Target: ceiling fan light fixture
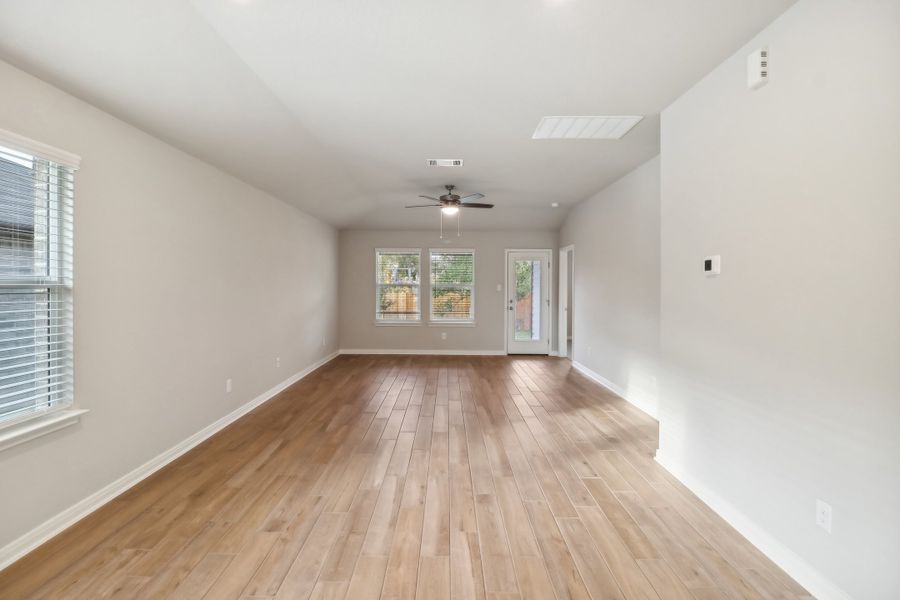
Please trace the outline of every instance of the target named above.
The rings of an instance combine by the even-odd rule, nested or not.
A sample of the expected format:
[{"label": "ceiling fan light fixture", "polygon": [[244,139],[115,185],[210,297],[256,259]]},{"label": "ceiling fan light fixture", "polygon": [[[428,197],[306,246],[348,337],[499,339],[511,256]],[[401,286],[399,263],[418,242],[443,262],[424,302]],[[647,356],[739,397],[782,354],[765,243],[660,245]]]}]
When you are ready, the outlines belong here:
[{"label": "ceiling fan light fixture", "polygon": [[450,216],[454,215],[458,213],[459,209],[457,206],[445,206],[441,208],[442,213],[446,215]]}]

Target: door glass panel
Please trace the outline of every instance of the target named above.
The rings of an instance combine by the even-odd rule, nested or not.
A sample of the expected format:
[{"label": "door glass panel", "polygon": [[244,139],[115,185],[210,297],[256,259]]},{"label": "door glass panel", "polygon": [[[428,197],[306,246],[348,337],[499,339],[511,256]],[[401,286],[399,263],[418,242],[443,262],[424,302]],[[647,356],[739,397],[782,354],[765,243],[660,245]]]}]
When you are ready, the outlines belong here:
[{"label": "door glass panel", "polygon": [[530,341],[539,340],[541,336],[541,260],[515,260],[516,289],[515,322],[514,335],[516,341]]}]

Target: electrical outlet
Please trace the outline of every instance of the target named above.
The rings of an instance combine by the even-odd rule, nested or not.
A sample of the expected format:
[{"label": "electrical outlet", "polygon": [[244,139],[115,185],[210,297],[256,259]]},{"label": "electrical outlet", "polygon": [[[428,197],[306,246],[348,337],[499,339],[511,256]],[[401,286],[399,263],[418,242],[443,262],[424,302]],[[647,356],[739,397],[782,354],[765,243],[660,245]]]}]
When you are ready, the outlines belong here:
[{"label": "electrical outlet", "polygon": [[590,355],[591,357],[592,350],[591,346],[587,346],[586,350],[589,357]]},{"label": "electrical outlet", "polygon": [[227,378],[225,384],[225,392],[227,393],[231,393],[232,389],[232,378]]},{"label": "electrical outlet", "polygon": [[815,516],[816,524],[830,534],[832,530],[832,507],[827,503],[817,498],[816,503],[816,511]]},{"label": "electrical outlet", "polygon": [[324,335],[321,342],[322,347],[325,347],[326,345],[326,339]]},{"label": "electrical outlet", "polygon": [[275,364],[276,368],[280,368],[281,363],[281,359],[280,357],[276,357],[275,360]]},{"label": "electrical outlet", "polygon": [[446,332],[442,332],[441,334],[441,338],[442,340],[446,340],[447,338],[447,334]]}]

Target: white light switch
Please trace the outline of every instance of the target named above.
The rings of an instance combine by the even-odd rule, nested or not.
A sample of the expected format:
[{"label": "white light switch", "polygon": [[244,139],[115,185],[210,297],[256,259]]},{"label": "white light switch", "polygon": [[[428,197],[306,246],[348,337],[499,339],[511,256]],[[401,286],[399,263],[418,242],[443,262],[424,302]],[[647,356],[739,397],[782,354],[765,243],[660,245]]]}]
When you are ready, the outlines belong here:
[{"label": "white light switch", "polygon": [[499,293],[500,292],[502,291],[502,284],[498,283],[496,287],[496,289]]},{"label": "white light switch", "polygon": [[832,531],[832,507],[827,503],[818,499],[816,501],[816,524],[829,533]]}]

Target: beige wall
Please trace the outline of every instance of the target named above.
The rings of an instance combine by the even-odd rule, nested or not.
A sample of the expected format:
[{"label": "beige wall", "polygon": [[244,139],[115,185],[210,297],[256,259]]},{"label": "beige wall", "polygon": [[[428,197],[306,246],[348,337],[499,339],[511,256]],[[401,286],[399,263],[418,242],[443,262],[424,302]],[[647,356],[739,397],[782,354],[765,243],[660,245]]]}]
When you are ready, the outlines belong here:
[{"label": "beige wall", "polygon": [[660,266],[659,240],[660,226],[660,160],[657,156],[572,209],[567,216],[560,234],[561,246],[574,244],[573,360],[609,381],[631,401],[655,417],[658,411],[657,377],[658,373]]},{"label": "beige wall", "polygon": [[[557,236],[556,232],[463,232],[463,236],[446,238],[446,243],[440,239],[437,231],[359,231],[349,230],[340,232],[340,345],[342,349],[467,351],[503,351],[506,312],[504,296],[505,284],[505,249],[553,249],[553,265],[552,282],[554,313],[556,304],[555,283]],[[475,327],[446,326],[432,327],[427,324],[428,299],[422,306],[424,322],[416,326],[376,326],[374,316],[375,302],[374,251],[378,248],[422,248],[426,264],[429,248],[475,248]],[[427,283],[427,263],[423,268],[423,283]],[[555,313],[551,318],[551,333],[555,333]],[[441,340],[441,332],[447,333],[447,340]],[[423,296],[427,296],[427,285],[423,285]]]},{"label": "beige wall", "polygon": [[[83,156],[76,180],[75,219],[75,394],[77,405],[91,410],[80,424],[0,452],[0,548],[336,349],[337,234],[331,227],[4,63],[0,63],[0,127]],[[233,393],[224,394],[224,381],[233,378]],[[281,356],[281,368],[275,368],[275,356]]]},{"label": "beige wall", "polygon": [[[670,372],[661,383],[661,459],[695,483],[707,489],[758,533],[756,537],[819,588],[812,591],[821,597],[841,597],[839,589],[860,600],[900,599],[900,278],[900,1],[802,0],[662,113],[662,220],[661,349]],[[771,80],[756,92],[745,86],[746,55],[763,44],[769,46]],[[830,535],[814,524],[816,498],[833,505],[833,530]],[[722,255],[722,275],[716,279],[703,277],[700,261],[709,254]]]}]

